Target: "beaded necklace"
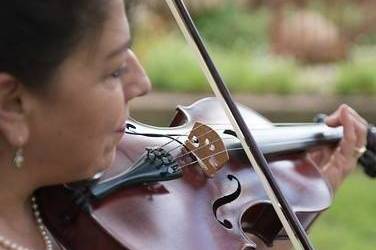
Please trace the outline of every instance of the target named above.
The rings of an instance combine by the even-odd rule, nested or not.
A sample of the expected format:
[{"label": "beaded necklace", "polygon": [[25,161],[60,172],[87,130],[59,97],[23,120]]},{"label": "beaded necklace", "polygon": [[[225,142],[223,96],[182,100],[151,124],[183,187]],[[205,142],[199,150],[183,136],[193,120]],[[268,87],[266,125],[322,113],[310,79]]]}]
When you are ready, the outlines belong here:
[{"label": "beaded necklace", "polygon": [[[32,208],[35,220],[38,225],[38,228],[43,239],[45,243],[46,249],[47,250],[53,250],[53,247],[52,242],[49,236],[46,228],[44,224],[40,215],[40,212],[38,208],[38,204],[36,202],[36,198],[33,196],[31,200],[32,202]],[[5,249],[12,250],[32,250],[32,249],[24,247],[0,235],[0,246],[4,247]]]}]

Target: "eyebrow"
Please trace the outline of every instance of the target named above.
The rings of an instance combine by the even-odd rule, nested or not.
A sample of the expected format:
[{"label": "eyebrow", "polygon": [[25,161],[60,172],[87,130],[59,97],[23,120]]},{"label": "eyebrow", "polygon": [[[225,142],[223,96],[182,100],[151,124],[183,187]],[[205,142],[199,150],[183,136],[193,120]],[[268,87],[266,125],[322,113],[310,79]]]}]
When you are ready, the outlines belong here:
[{"label": "eyebrow", "polygon": [[131,48],[132,44],[132,40],[130,39],[128,40],[124,43],[124,44],[119,47],[120,48],[115,49],[109,53],[106,57],[106,59],[110,59],[125,51],[130,48]]}]

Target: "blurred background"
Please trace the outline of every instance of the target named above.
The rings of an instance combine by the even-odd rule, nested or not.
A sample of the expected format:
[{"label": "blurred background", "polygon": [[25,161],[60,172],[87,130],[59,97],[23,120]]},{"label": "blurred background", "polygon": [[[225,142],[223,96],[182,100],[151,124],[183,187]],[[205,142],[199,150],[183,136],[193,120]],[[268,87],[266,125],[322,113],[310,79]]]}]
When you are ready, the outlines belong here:
[{"label": "blurred background", "polygon": [[[376,123],[376,31],[376,0],[185,0],[192,15],[211,53],[227,84],[237,100],[259,112],[274,122],[310,122],[316,113],[331,113],[340,103],[347,103],[353,107],[371,123]],[[132,115],[137,119],[149,124],[167,126],[177,104],[188,105],[201,97],[213,96],[192,52],[183,38],[164,1],[157,0],[127,0],[134,42],[134,48],[152,81],[154,90],[150,96],[135,101]],[[372,213],[376,210],[376,181],[367,178],[360,169],[349,178],[337,194],[332,208],[321,216],[311,229],[311,236],[317,249],[364,250],[376,249],[376,214]]]}]

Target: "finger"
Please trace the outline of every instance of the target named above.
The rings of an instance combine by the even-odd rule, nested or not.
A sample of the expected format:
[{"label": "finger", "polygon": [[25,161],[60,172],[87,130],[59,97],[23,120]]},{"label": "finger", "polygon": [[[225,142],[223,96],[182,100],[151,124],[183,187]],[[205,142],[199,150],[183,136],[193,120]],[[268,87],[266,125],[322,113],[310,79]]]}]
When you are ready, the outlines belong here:
[{"label": "finger", "polygon": [[366,144],[367,140],[367,136],[368,122],[358,114],[355,110],[350,107],[348,107],[348,111],[350,112],[351,117],[353,121],[355,134],[356,134],[356,147],[359,148],[363,147]]},{"label": "finger", "polygon": [[338,147],[331,157],[330,160],[327,165],[326,164],[322,170],[323,174],[327,177],[333,188],[336,189],[343,181],[348,174],[355,168],[356,164],[356,160],[353,158],[348,159],[348,158],[343,155],[340,151],[340,147]]},{"label": "finger", "polygon": [[343,126],[343,137],[340,143],[340,150],[343,155],[347,158],[351,158],[353,155],[353,151],[356,146],[357,139],[356,137],[354,120],[353,120],[349,110],[347,106],[343,108],[342,107],[340,114],[339,120]]},{"label": "finger", "polygon": [[361,123],[365,126],[368,127],[368,122],[361,116],[360,115],[360,114],[355,111],[352,107],[348,107],[351,114],[352,115]]},{"label": "finger", "polygon": [[353,155],[349,156],[343,155],[340,151],[336,152],[333,156],[335,163],[332,163],[338,170],[341,174],[342,178],[343,178],[353,171],[356,168],[357,164],[356,165],[357,159],[352,156]]},{"label": "finger", "polygon": [[342,125],[340,119],[342,110],[347,108],[348,106],[345,104],[341,104],[338,109],[330,115],[325,118],[325,122],[328,126],[332,127],[336,127]]},{"label": "finger", "polygon": [[354,129],[356,136],[357,140],[356,141],[356,147],[359,148],[360,148],[366,145],[367,143],[367,126],[366,126],[362,123],[357,120],[353,120],[354,125]]},{"label": "finger", "polygon": [[334,113],[326,117],[325,122],[326,122],[328,126],[334,127],[339,126],[341,125],[339,117],[342,110],[343,109],[347,109],[354,118],[355,118],[364,125],[368,127],[368,122],[362,117],[352,108],[349,106],[345,104],[342,104]]}]

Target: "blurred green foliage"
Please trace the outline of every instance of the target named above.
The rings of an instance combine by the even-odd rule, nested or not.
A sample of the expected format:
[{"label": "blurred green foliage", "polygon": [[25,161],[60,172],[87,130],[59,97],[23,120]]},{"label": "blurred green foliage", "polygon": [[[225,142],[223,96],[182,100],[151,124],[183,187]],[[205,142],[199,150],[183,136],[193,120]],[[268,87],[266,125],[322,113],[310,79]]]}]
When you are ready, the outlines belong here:
[{"label": "blurred green foliage", "polygon": [[[290,59],[272,56],[265,53],[257,54],[250,51],[242,51],[226,49],[221,46],[211,46],[211,53],[213,58],[230,89],[235,92],[242,93],[275,93],[280,94],[307,93],[311,94],[324,92],[320,88],[320,84],[316,85],[309,84],[307,79],[300,76],[307,66],[301,65]],[[156,40],[153,44],[153,48],[145,51],[140,56],[143,63],[153,82],[154,87],[159,90],[182,92],[210,92],[209,87],[196,59],[191,50],[186,44],[184,40],[175,34],[170,34],[162,39]],[[341,63],[336,66],[337,72],[334,76],[331,86],[323,86],[324,90],[334,94],[346,95],[353,94],[360,94],[371,95],[376,94],[376,57],[372,57],[367,59],[359,58],[361,59]],[[315,81],[320,81],[320,75],[316,75]]]},{"label": "blurred green foliage", "polygon": [[[255,58],[249,53],[242,53],[217,47],[212,49],[213,58],[221,72],[227,84],[232,90],[237,92],[260,93],[274,93],[285,94],[292,93],[296,88],[296,81],[295,80],[297,67],[294,62],[265,56]],[[153,48],[141,56],[144,65],[152,80],[155,87],[160,90],[176,91],[203,92],[210,91],[207,82],[199,68],[196,58],[183,40],[171,35],[154,43]]]},{"label": "blurred green foliage", "polygon": [[185,92],[187,91],[192,92],[203,91],[207,91],[207,85],[203,84],[205,80],[190,50],[180,42],[178,42],[170,37],[166,37],[165,39],[156,41],[153,45],[153,49],[147,51],[141,58],[145,67],[153,82],[154,87],[160,90],[181,91]]},{"label": "blurred green foliage", "polygon": [[250,49],[264,49],[267,45],[268,38],[266,28],[268,24],[270,14],[266,8],[261,8],[258,10],[251,13],[247,10],[238,9],[232,3],[227,3],[226,8],[213,9],[213,10],[205,12],[206,13],[195,18],[195,22],[200,31],[204,36],[211,43],[224,48],[231,49],[237,49],[244,50],[245,48]]},{"label": "blurred green foliage", "polygon": [[376,57],[366,60],[358,60],[358,61],[341,64],[338,70],[338,74],[337,81],[335,87],[335,93],[348,95],[349,94],[360,94],[371,95],[376,94]]},{"label": "blurred green foliage", "polygon": [[376,227],[374,227],[376,220],[374,213],[376,206],[376,200],[372,192],[376,187],[376,182],[369,178],[358,170],[356,173],[349,177],[337,193],[334,201],[332,207],[321,216],[314,225],[311,232],[311,237],[316,248],[322,250],[333,250],[331,249],[346,250],[360,249],[363,250],[371,250],[375,249],[376,243]]},{"label": "blurred green foliage", "polygon": [[[239,9],[229,2],[226,7],[210,10],[199,16],[195,17],[195,21],[206,43],[228,86],[235,92],[250,93],[272,93],[285,94],[302,93],[313,94],[328,93],[344,95],[353,94],[360,94],[371,95],[376,94],[376,53],[364,60],[364,52],[361,56],[354,52],[347,62],[340,62],[336,64],[327,65],[327,68],[335,68],[335,72],[328,74],[321,74],[320,70],[314,70],[315,76],[305,74],[313,65],[301,65],[291,59],[273,56],[268,51],[268,24],[271,12],[264,6],[252,11]],[[152,28],[137,34],[136,50],[153,82],[155,89],[160,90],[191,92],[209,92],[208,84],[192,52],[176,27],[166,29]],[[340,11],[326,10],[321,4],[312,7],[322,12],[344,26],[350,26],[359,22],[361,14],[354,6],[344,7]],[[376,35],[369,34],[360,38],[365,41],[361,47],[375,40]],[[324,64],[319,68],[326,68]]]}]

